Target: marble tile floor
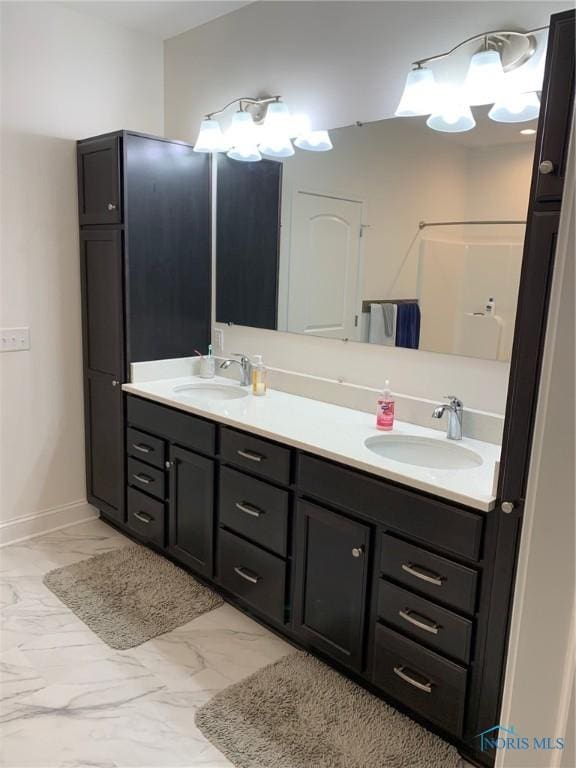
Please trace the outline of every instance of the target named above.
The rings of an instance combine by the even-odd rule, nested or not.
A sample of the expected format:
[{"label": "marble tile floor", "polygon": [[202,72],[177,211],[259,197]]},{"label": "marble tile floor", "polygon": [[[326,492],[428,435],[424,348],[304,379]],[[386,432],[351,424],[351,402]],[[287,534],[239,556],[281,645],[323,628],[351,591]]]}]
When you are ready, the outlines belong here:
[{"label": "marble tile floor", "polygon": [[98,519],[0,549],[0,766],[7,768],[226,768],[232,764],[201,735],[194,723],[194,711],[218,691],[287,654],[292,647],[227,604],[132,650],[116,651],[108,647],[42,584],[42,577],[48,570],[126,545],[130,541]]}]

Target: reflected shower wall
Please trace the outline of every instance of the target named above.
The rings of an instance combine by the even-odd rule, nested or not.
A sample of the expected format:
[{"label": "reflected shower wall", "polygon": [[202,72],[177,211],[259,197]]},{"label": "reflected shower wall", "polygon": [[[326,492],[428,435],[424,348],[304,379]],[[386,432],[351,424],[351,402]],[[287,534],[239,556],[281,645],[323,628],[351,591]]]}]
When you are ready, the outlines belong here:
[{"label": "reflected shower wall", "polygon": [[[443,238],[440,228],[420,241],[419,247],[417,292],[422,318],[420,349],[502,361],[510,361],[523,248],[524,225],[476,224],[458,227],[458,239],[453,230]],[[491,299],[494,303],[494,309],[491,313],[485,308]]]}]

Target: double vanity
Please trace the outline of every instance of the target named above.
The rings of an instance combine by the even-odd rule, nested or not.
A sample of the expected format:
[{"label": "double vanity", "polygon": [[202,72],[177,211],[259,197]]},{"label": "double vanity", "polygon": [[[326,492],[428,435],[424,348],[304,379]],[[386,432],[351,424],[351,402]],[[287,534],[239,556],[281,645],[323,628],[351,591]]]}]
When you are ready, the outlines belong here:
[{"label": "double vanity", "polygon": [[[535,140],[519,133],[515,124],[484,131],[486,148],[459,144],[459,134],[436,136],[414,118],[366,123],[333,130],[334,153],[302,153],[282,162],[241,163],[196,152],[190,144],[123,130],[78,142],[79,228],[82,287],[87,497],[105,520],[188,569],[239,607],[298,646],[316,654],[455,745],[468,760],[491,767],[495,750],[484,751],[478,735],[499,723],[515,577],[573,104],[574,12],[553,16],[549,36],[541,113]],[[349,373],[356,395],[360,385],[402,373],[404,392],[398,396],[411,423],[397,422],[391,434],[375,430],[375,415],[279,391],[290,387],[275,386],[264,398],[226,378],[201,379],[185,363],[196,349],[203,353],[226,331],[229,344],[248,337],[277,367],[287,333],[323,337],[317,345],[332,345],[336,380]],[[474,371],[504,369],[509,382],[501,446],[467,437],[449,440],[443,431],[418,425],[425,407],[441,428],[448,416],[450,437],[460,437],[459,401],[435,408],[428,398],[439,393],[406,390],[411,369],[424,378],[442,362],[429,367],[420,350],[468,357],[450,370],[467,371],[453,386],[467,401]],[[465,433],[492,439],[496,416],[464,412]],[[524,185],[509,195],[510,156],[523,158]],[[305,380],[301,369],[297,373],[301,393],[319,391],[318,376]],[[409,336],[398,318],[422,315],[418,333]],[[461,179],[450,195],[438,192],[438,179]],[[487,201],[483,186],[488,166],[493,194]],[[482,207],[463,211],[464,198],[482,202]],[[310,340],[302,341],[303,356],[311,353]]]},{"label": "double vanity", "polygon": [[134,537],[153,546],[217,587],[228,599],[296,644],[313,651],[452,739],[461,740],[466,732],[467,701],[474,687],[471,671],[479,646],[476,628],[481,604],[485,517],[494,504],[493,475],[500,447],[476,440],[448,441],[442,432],[400,422],[389,435],[377,432],[373,415],[273,390],[261,398],[226,379],[204,380],[192,377],[126,384],[127,527]]}]

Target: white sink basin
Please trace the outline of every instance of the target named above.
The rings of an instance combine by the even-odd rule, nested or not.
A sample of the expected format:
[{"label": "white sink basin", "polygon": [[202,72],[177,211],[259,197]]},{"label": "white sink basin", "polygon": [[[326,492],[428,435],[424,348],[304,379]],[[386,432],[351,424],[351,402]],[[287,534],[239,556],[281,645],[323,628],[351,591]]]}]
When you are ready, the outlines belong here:
[{"label": "white sink basin", "polygon": [[439,439],[404,435],[379,435],[368,438],[365,442],[366,447],[377,455],[406,464],[436,469],[470,469],[482,465],[483,461],[480,455],[469,449],[454,443],[445,442]]},{"label": "white sink basin", "polygon": [[181,397],[192,399],[198,401],[225,401],[244,398],[249,394],[249,389],[231,385],[210,384],[198,383],[199,384],[181,385],[174,388],[174,393]]}]

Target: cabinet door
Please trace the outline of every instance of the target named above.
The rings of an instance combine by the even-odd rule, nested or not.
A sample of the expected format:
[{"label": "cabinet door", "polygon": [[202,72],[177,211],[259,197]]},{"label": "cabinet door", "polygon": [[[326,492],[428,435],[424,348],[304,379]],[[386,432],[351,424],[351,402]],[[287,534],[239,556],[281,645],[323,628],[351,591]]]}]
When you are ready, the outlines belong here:
[{"label": "cabinet door", "polygon": [[123,380],[124,323],[123,318],[123,271],[121,233],[117,230],[82,230],[80,236],[84,350],[84,362],[85,368],[114,376],[116,379]]},{"label": "cabinet door", "polygon": [[79,211],[80,225],[120,223],[122,219],[120,177],[120,137],[111,137],[91,140],[79,143],[77,148]]},{"label": "cabinet door", "polygon": [[273,330],[277,329],[280,237],[280,213],[283,164],[277,161],[266,160],[256,163],[242,163],[218,154],[217,222],[216,316],[218,321]]},{"label": "cabinet door", "polygon": [[294,604],[294,628],[305,643],[315,647],[357,671],[362,667],[370,535],[370,527],[307,502],[300,502],[297,511],[296,578]]},{"label": "cabinet door", "polygon": [[120,382],[112,376],[97,372],[87,371],[85,378],[86,471],[87,475],[87,493],[88,501],[117,522],[124,522],[123,485],[123,403]]},{"label": "cabinet door", "polygon": [[130,310],[127,319],[127,339],[128,361],[133,362],[190,356],[194,349],[205,350],[210,342],[211,298],[211,249],[210,156],[195,153],[190,146],[129,134],[125,138],[126,231],[127,297]]},{"label": "cabinet door", "polygon": [[169,550],[178,560],[205,576],[211,577],[213,569],[213,536],[214,462],[189,451],[171,445],[170,452]]},{"label": "cabinet door", "polygon": [[552,16],[549,37],[545,81],[543,87],[540,127],[537,143],[538,174],[536,183],[535,198],[536,202],[555,202],[561,200],[567,161],[571,120],[574,100],[575,58],[575,17],[574,10]]}]

